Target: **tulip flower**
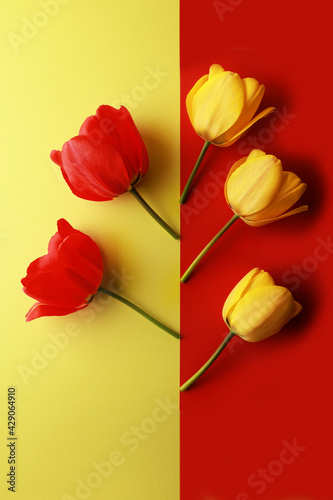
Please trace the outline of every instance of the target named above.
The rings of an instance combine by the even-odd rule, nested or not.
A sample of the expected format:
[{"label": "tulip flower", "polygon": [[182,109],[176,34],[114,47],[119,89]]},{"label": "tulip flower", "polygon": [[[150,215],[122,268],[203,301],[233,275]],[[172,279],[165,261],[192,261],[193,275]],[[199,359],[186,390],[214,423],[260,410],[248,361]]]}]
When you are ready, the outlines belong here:
[{"label": "tulip flower", "polygon": [[236,285],[227,298],[222,309],[222,316],[229,330],[228,334],[210,359],[204,364],[202,368],[185,383],[181,386],[180,390],[183,391],[189,387],[209,368],[230,341],[236,335],[247,342],[258,342],[278,333],[287,322],[294,317],[302,310],[302,306],[294,300],[290,291],[284,287],[275,285],[274,281],[270,274],[258,268],[254,268],[242,278],[240,282]]},{"label": "tulip flower", "polygon": [[156,325],[176,338],[180,338],[180,335],[158,321],[137,306],[121,296],[101,286],[103,275],[103,265],[101,253],[96,243],[87,235],[75,229],[64,219],[60,219],[57,224],[58,230],[50,240],[47,254],[33,261],[28,267],[26,277],[21,280],[24,292],[30,297],[37,301],[30,309],[26,315],[26,322],[44,316],[63,316],[80,310],[88,306],[98,291],[106,294],[129,306]]},{"label": "tulip flower", "polygon": [[283,170],[281,161],[274,156],[267,154],[255,148],[248,156],[237,161],[231,168],[227,177],[224,188],[225,199],[234,213],[233,217],[227,223],[208,244],[196,258],[181,278],[181,282],[185,282],[199,262],[214,244],[237,219],[241,219],[248,225],[257,227],[265,225],[301,212],[308,210],[308,206],[304,205],[294,209],[289,210],[299,199],[307,187],[296,174]]},{"label": "tulip flower", "polygon": [[63,177],[74,194],[83,199],[94,201],[106,201],[111,200],[129,191],[157,222],[170,234],[175,238],[179,238],[178,234],[164,221],[155,212],[147,203],[138,192],[135,187],[147,172],[148,166],[148,157],[146,148],[140,135],[128,110],[122,105],[119,110],[107,105],[102,105],[97,110],[96,114],[87,118],[81,127],[78,136],[72,138],[64,144],[62,150],[52,150],[50,156],[53,162],[60,166]]},{"label": "tulip flower", "polygon": [[226,147],[235,143],[252,125],[272,112],[275,108],[269,107],[254,117],[263,97],[265,89],[264,85],[260,85],[254,78],[247,78],[241,79],[237,73],[226,71],[218,64],[213,64],[209,70],[209,74],[201,77],[187,95],[186,106],[189,118],[194,129],[205,142],[194,168],[190,176],[180,199],[180,203],[185,203],[191,185],[204,156],[210,144],[220,147]]}]

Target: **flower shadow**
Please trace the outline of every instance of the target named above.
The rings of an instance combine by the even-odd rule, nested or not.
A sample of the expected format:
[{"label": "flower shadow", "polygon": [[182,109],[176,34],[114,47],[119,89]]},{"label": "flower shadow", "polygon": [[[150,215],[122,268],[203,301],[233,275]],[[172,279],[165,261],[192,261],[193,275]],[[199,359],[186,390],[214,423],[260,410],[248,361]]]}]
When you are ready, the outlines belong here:
[{"label": "flower shadow", "polygon": [[285,170],[292,171],[301,178],[301,180],[307,184],[307,188],[300,200],[301,204],[307,204],[309,207],[309,213],[307,218],[309,223],[313,223],[313,219],[317,219],[318,215],[321,213],[325,199],[327,195],[327,186],[323,177],[320,173],[322,170],[315,159],[298,157],[284,157],[283,153],[276,152],[278,156],[281,160]]},{"label": "flower shadow", "polygon": [[290,109],[291,107],[292,99],[287,89],[283,80],[279,80],[278,76],[274,74],[274,79],[270,80],[267,76],[261,80],[264,80],[265,89],[265,93],[260,106],[260,110],[269,107],[273,106],[274,107],[282,112]]},{"label": "flower shadow", "polygon": [[179,157],[172,144],[160,139],[161,135],[152,129],[147,128],[140,131],[147,149],[149,160],[149,168],[147,173],[137,186],[139,192],[158,215],[168,224],[176,230],[174,218],[170,212],[174,206],[178,208],[179,190],[178,192],[179,172]]},{"label": "flower shadow", "polygon": [[180,166],[175,164],[175,152],[171,144],[168,145],[166,141],[161,139],[161,135],[152,129],[143,127],[141,130],[141,134],[147,149],[149,160],[149,168],[145,177],[142,182],[142,186],[145,190],[153,192],[158,190],[165,191],[167,185],[171,185],[174,179],[170,172],[173,172],[178,178],[178,167]]}]

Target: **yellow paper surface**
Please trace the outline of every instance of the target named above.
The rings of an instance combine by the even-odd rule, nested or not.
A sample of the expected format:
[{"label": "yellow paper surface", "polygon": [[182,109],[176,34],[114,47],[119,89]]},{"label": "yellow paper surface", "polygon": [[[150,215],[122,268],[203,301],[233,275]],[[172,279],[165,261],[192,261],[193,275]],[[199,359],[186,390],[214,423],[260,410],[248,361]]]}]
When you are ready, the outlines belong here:
[{"label": "yellow paper surface", "polygon": [[[150,160],[149,172],[138,186],[139,192],[170,225],[179,231],[179,121],[178,4],[176,0],[165,2],[137,1],[19,0],[14,3],[2,2],[0,51],[1,55],[1,177],[0,256],[1,260],[0,433],[0,498],[13,498],[13,492],[9,490],[10,456],[15,458],[15,499],[30,500],[116,499],[121,500],[177,500],[179,496],[179,425],[178,410],[179,342],[122,304],[99,294],[88,308],[70,316],[41,318],[26,324],[24,316],[34,301],[22,293],[20,281],[31,261],[46,253],[49,239],[56,231],[56,221],[62,217],[94,239],[101,249],[105,263],[104,287],[111,286],[169,326],[179,331],[179,243],[157,225],[130,194],[109,202],[98,203],[82,200],[73,195],[49,156],[51,149],[60,149],[65,141],[76,135],[82,122],[102,104],[125,105],[130,111],[147,147]],[[15,388],[15,442],[8,434],[7,388]]]}]

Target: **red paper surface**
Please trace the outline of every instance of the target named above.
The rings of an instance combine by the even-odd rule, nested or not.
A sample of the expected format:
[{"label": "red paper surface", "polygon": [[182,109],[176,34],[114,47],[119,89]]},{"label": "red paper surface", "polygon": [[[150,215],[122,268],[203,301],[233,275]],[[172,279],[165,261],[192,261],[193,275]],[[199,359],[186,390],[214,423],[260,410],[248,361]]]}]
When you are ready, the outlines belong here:
[{"label": "red paper surface", "polygon": [[182,211],[181,267],[183,272],[201,250],[233,215],[224,200],[223,187],[225,176],[232,163],[257,147],[281,159],[284,169],[297,173],[308,187],[299,204],[309,204],[309,211],[260,228],[253,228],[238,220],[216,244],[181,289],[181,383],[185,382],[213,353],[228,330],[221,317],[221,308],[231,289],[251,269],[257,266],[271,273],[277,284],[287,286],[305,309],[277,335],[259,343],[247,343],[235,337],[213,365],[192,388],[181,394],[181,500],[333,500],[333,490],[331,478],[332,422],[331,386],[332,382],[332,295],[331,286],[333,245],[332,226],[332,195],[331,124],[327,122],[331,112],[331,57],[329,53],[331,26],[328,2],[306,6],[303,2],[251,0],[229,0],[225,1],[182,0],[180,21],[181,59],[181,183],[183,188],[204,142],[194,131],[186,114],[185,99],[191,87],[215,62],[243,77],[254,77],[267,88],[259,111],[273,105],[278,111],[257,123],[247,135],[227,149],[210,146],[194,184],[194,191]]}]

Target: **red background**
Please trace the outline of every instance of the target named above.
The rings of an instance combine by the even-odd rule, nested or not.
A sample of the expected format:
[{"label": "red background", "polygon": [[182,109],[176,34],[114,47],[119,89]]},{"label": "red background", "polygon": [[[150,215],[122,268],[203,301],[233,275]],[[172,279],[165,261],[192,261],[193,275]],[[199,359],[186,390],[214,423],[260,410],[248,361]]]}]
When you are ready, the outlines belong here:
[{"label": "red background", "polygon": [[[198,253],[232,215],[224,199],[222,181],[219,186],[211,176],[228,170],[233,162],[257,147],[280,158],[285,169],[296,172],[308,186],[300,202],[309,204],[309,211],[260,228],[253,228],[238,220],[216,244],[186,283],[181,286],[181,383],[185,382],[213,353],[228,330],[221,317],[221,308],[231,289],[251,269],[258,266],[271,273],[277,284],[287,286],[305,309],[277,335],[257,344],[246,343],[235,337],[213,365],[192,388],[181,394],[181,500],[333,500],[333,490],[331,477],[332,431],[332,352],[331,303],[332,249],[324,244],[332,239],[332,164],[330,151],[332,126],[328,119],[332,111],[331,46],[331,18],[327,2],[306,5],[299,1],[231,0],[221,1],[219,14],[215,2],[200,0],[181,0],[180,33],[181,49],[181,183],[183,188],[203,144],[192,128],[185,109],[186,93],[214,62],[245,77],[253,76],[267,88],[259,110],[275,105],[278,112],[263,119],[235,144],[227,149],[210,146],[194,184],[194,190],[182,212],[181,268],[183,272]],[[302,448],[294,456],[281,454],[286,442]],[[283,464],[280,457],[288,457],[290,463]]]}]

